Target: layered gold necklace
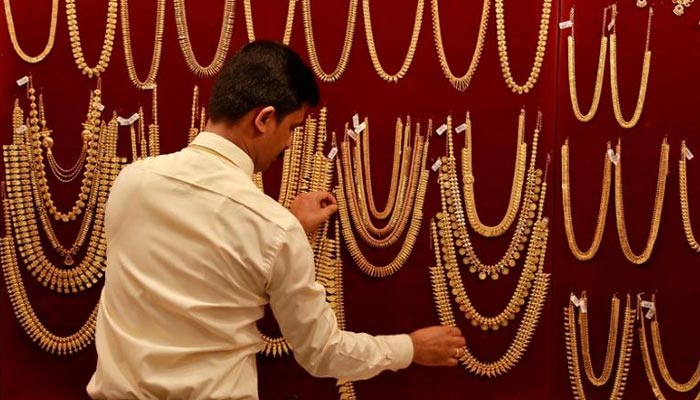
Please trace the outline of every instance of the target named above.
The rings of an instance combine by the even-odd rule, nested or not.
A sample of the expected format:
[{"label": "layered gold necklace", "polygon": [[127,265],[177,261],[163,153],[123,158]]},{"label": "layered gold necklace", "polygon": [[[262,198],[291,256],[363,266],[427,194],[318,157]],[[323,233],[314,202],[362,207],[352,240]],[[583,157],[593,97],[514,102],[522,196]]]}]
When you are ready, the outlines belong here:
[{"label": "layered gold necklace", "polygon": [[[295,14],[296,0],[288,0],[288,9],[284,33],[282,41],[283,44],[288,45],[290,41]],[[252,42],[256,40],[254,29],[252,13],[251,0],[244,0],[244,10],[248,40]]]},{"label": "layered gold necklace", "polygon": [[77,18],[77,8],[74,0],[65,0],[69,35],[74,59],[76,64],[83,74],[89,77],[98,76],[105,71],[109,63],[113,47],[117,22],[118,0],[109,0],[108,5],[107,20],[105,32],[105,36],[99,60],[95,67],[88,66],[85,60],[81,44],[80,35]]},{"label": "layered gold necklace", "polygon": [[333,82],[339,79],[346,69],[349,58],[352,45],[355,28],[358,0],[349,0],[348,18],[345,33],[345,37],[339,61],[333,72],[329,73],[325,72],[321,66],[318,57],[314,40],[311,11],[311,0],[301,0],[302,6],[305,38],[311,67],[315,74],[324,82]]},{"label": "layered gold necklace", "polygon": [[486,37],[490,7],[490,0],[483,0],[480,24],[475,49],[472,55],[469,67],[466,73],[460,77],[456,76],[448,64],[444,48],[440,24],[438,0],[431,0],[431,9],[435,47],[437,51],[439,62],[443,72],[448,80],[457,90],[464,91],[468,88],[479,64]]},{"label": "layered gold necklace", "polygon": [[[638,122],[642,113],[645,101],[650,70],[650,66],[652,53],[650,47],[651,24],[653,15],[653,8],[649,6],[649,17],[648,15],[644,57],[640,85],[635,109],[632,118],[627,121],[623,116],[620,103],[620,99],[618,87],[617,54],[616,23],[613,25],[613,29],[610,35],[609,43],[610,51],[610,57],[609,61],[610,65],[611,92],[615,117],[620,126],[628,129],[634,127]],[[612,19],[613,23],[616,19],[617,13],[617,7],[614,3],[612,6]]]},{"label": "layered gold necklace", "polygon": [[390,74],[386,72],[378,58],[372,27],[370,11],[369,0],[362,0],[365,31],[367,43],[372,63],[375,70],[382,79],[389,82],[396,82],[404,76],[408,70],[414,57],[421,28],[423,18],[424,0],[418,0],[417,5],[415,19],[410,42],[408,50],[401,67],[395,74]]},{"label": "layered gold necklace", "polygon": [[[567,138],[561,149],[562,177],[562,199],[564,214],[565,229],[568,243],[570,249],[575,258],[582,261],[590,260],[594,257],[598,250],[602,241],[603,234],[605,227],[608,210],[612,171],[612,164],[607,154],[604,157],[603,177],[600,202],[596,226],[591,245],[588,250],[581,250],[576,240],[573,222],[571,202],[571,189],[569,155],[569,145]],[[608,152],[612,151],[609,141],[607,145]]]},{"label": "layered gold necklace", "polygon": [[524,140],[525,122],[525,110],[522,109],[518,121],[516,148],[515,169],[513,177],[509,202],[505,215],[499,223],[493,226],[485,225],[479,217],[477,210],[474,189],[475,179],[472,164],[472,154],[473,150],[472,139],[472,126],[469,112],[466,117],[466,136],[465,145],[462,151],[462,169],[464,197],[468,219],[472,228],[478,233],[487,237],[497,237],[502,235],[508,230],[518,214],[526,173],[527,145]]},{"label": "layered gold necklace", "polygon": [[134,62],[131,41],[128,0],[121,0],[121,8],[120,12],[122,28],[122,35],[126,65],[130,80],[138,89],[150,89],[155,85],[161,59],[165,18],[166,0],[157,0],[156,22],[154,44],[151,65],[146,79],[142,81],[139,79]]},{"label": "layered gold necklace", "polygon": [[512,74],[509,61],[506,38],[504,8],[504,0],[495,0],[496,20],[496,26],[499,56],[502,72],[507,85],[514,93],[522,94],[527,93],[533,88],[537,81],[543,64],[546,49],[549,26],[549,22],[551,14],[552,0],[543,0],[542,15],[541,15],[537,45],[533,65],[529,76],[527,80],[524,84],[520,85],[516,83]]},{"label": "layered gold necklace", "polygon": [[569,85],[569,91],[573,112],[577,119],[582,122],[587,122],[593,119],[597,111],[601,96],[605,70],[608,43],[608,39],[605,34],[607,18],[608,6],[604,9],[600,44],[598,64],[596,78],[591,106],[588,112],[584,114],[581,110],[579,103],[576,76],[575,33],[574,15],[575,17],[574,6],[570,10],[571,33],[567,40],[568,79]]},{"label": "layered gold necklace", "polygon": [[52,5],[49,35],[46,46],[44,48],[37,56],[30,56],[23,50],[19,44],[11,8],[10,0],[4,0],[4,7],[7,26],[11,42],[15,51],[20,58],[26,62],[31,63],[37,63],[45,59],[53,47],[55,40],[55,36],[58,17],[57,18],[58,8],[58,0],[52,0]]},{"label": "layered gold necklace", "polygon": [[221,69],[225,61],[230,46],[234,23],[235,7],[235,0],[225,0],[222,25],[215,55],[211,63],[205,66],[200,64],[197,60],[192,48],[192,43],[189,34],[187,20],[185,0],[174,0],[176,23],[178,34],[178,40],[188,68],[199,77],[204,78],[208,78],[217,74]]},{"label": "layered gold necklace", "polygon": [[622,175],[621,141],[617,142],[616,151],[618,159],[615,169],[615,198],[616,218],[619,241],[623,252],[626,258],[631,262],[635,264],[644,264],[650,257],[658,235],[663,207],[668,170],[669,152],[669,146],[666,138],[664,138],[661,144],[657,182],[651,224],[646,246],[642,253],[638,255],[633,252],[628,239],[626,227],[624,205]]},{"label": "layered gold necklace", "polygon": [[679,162],[679,188],[681,211],[684,231],[687,241],[691,248],[697,252],[700,252],[700,245],[695,238],[692,227],[690,217],[687,181],[687,176],[686,157],[688,150],[684,139],[681,144],[681,152]]}]

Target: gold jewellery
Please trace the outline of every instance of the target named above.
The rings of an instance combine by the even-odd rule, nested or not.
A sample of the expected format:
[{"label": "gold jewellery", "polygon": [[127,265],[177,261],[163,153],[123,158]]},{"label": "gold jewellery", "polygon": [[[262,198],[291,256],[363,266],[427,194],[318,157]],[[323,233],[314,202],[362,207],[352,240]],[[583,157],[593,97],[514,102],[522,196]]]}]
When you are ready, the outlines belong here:
[{"label": "gold jewellery", "polygon": [[620,303],[619,299],[617,295],[613,295],[611,302],[610,315],[610,320],[608,336],[607,347],[603,369],[600,375],[595,374],[592,364],[588,325],[588,309],[586,292],[583,291],[580,302],[584,303],[585,313],[582,309],[578,314],[579,331],[581,336],[581,351],[585,372],[588,379],[593,385],[599,387],[605,385],[609,380],[612,374],[617,344],[617,339],[619,327]]},{"label": "gold jewellery", "polygon": [[304,24],[304,30],[308,54],[311,67],[315,74],[324,82],[333,82],[339,79],[346,69],[349,58],[352,45],[355,28],[358,0],[349,0],[348,16],[343,46],[338,64],[333,72],[327,73],[321,68],[314,40],[311,12],[311,0],[301,0],[302,4],[302,12]]},{"label": "gold jewellery", "polygon": [[234,23],[235,7],[235,0],[225,0],[222,25],[215,55],[211,63],[205,66],[201,65],[197,60],[192,48],[192,44],[189,35],[189,30],[187,24],[187,20],[185,0],[174,0],[176,23],[178,35],[178,40],[188,68],[199,77],[204,78],[208,78],[217,74],[221,69],[225,61],[230,46]]},{"label": "gold jewellery", "polygon": [[[596,226],[591,244],[588,250],[581,250],[576,240],[573,222],[571,202],[571,189],[569,155],[568,138],[562,146],[561,151],[562,175],[562,199],[564,214],[565,229],[569,248],[576,259],[583,261],[591,260],[597,252],[601,244],[606,222],[608,210],[612,170],[612,165],[607,152],[604,158],[603,179],[602,184],[600,202]],[[611,152],[611,146],[608,141],[607,148]]]},{"label": "gold jewellery", "polygon": [[506,213],[500,222],[493,226],[485,225],[479,217],[477,210],[474,190],[475,178],[473,173],[472,160],[473,147],[472,142],[472,126],[469,112],[466,116],[466,133],[465,145],[462,151],[462,174],[464,182],[464,198],[468,219],[472,228],[481,235],[488,237],[497,237],[502,235],[508,230],[518,214],[526,172],[527,150],[527,144],[524,140],[525,122],[525,111],[523,108],[519,114],[516,144],[515,170],[513,176],[510,197]]},{"label": "gold jewellery", "polygon": [[118,0],[109,0],[108,3],[107,24],[106,22],[105,36],[99,60],[95,67],[89,67],[86,63],[82,49],[77,18],[77,8],[74,0],[65,0],[68,23],[68,28],[73,55],[76,64],[83,74],[89,77],[98,76],[105,71],[109,64],[114,42],[117,20]]},{"label": "gold jewellery", "polygon": [[131,81],[138,89],[151,89],[155,84],[158,71],[160,64],[162,51],[166,4],[166,0],[157,0],[156,22],[154,44],[151,65],[146,79],[142,81],[139,79],[134,62],[131,41],[128,0],[121,0],[120,11],[124,52],[128,74]]},{"label": "gold jewellery", "polygon": [[396,82],[404,76],[408,70],[414,57],[421,28],[423,18],[424,0],[418,0],[417,5],[413,29],[408,50],[401,67],[395,74],[389,74],[382,66],[378,58],[371,21],[369,0],[362,0],[365,31],[367,43],[371,60],[375,70],[382,79],[389,82]]},{"label": "gold jewellery", "polygon": [[681,144],[681,152],[679,162],[679,188],[681,212],[685,236],[690,247],[697,252],[700,252],[700,245],[695,238],[691,224],[689,206],[687,182],[687,178],[686,157],[689,150],[687,149],[685,140],[683,140]]},{"label": "gold jewellery", "polygon": [[693,0],[672,0],[673,4],[675,5],[673,11],[673,13],[677,16],[681,16],[685,13],[685,9],[689,7],[695,1]]},{"label": "gold jewellery", "polygon": [[52,0],[52,5],[49,35],[47,43],[43,50],[37,56],[29,56],[20,46],[17,38],[17,34],[11,8],[10,0],[4,0],[4,7],[6,20],[11,42],[15,51],[22,60],[29,63],[37,63],[45,59],[46,57],[52,49],[55,41],[55,36],[58,17],[57,18],[58,8],[58,0]]},{"label": "gold jewellery", "polygon": [[[642,113],[645,101],[650,70],[650,66],[652,53],[650,47],[651,24],[653,15],[653,8],[649,7],[645,45],[644,59],[642,68],[642,72],[638,96],[636,106],[632,117],[627,121],[622,114],[619,95],[618,84],[617,57],[616,23],[613,25],[613,29],[609,39],[610,55],[609,61],[610,65],[611,91],[613,103],[613,108],[616,120],[621,127],[629,129],[635,126],[638,122]],[[612,21],[615,22],[618,13],[617,7],[614,3],[612,6]]]},{"label": "gold jewellery", "polygon": [[591,106],[588,112],[584,114],[581,110],[579,105],[576,75],[575,35],[575,26],[574,19],[575,15],[574,6],[570,10],[571,33],[567,40],[567,50],[569,91],[573,112],[577,119],[582,122],[587,122],[593,119],[597,111],[601,96],[605,70],[608,43],[608,39],[605,34],[607,18],[608,6],[604,9],[597,71],[595,84]]},{"label": "gold jewellery", "polygon": [[438,0],[431,0],[431,9],[435,47],[437,51],[439,62],[443,72],[451,84],[459,91],[465,91],[469,86],[479,64],[486,37],[490,7],[490,0],[483,0],[480,24],[475,49],[472,55],[469,67],[467,71],[463,76],[459,77],[454,74],[448,64],[444,48],[441,30],[438,4]]},{"label": "gold jewellery", "polygon": [[193,88],[192,104],[191,109],[191,122],[190,127],[188,133],[188,144],[192,142],[199,132],[203,131],[206,124],[206,106],[200,106],[199,92],[199,88],[196,84]]},{"label": "gold jewellery", "polygon": [[659,161],[659,166],[653,211],[651,224],[646,246],[642,253],[638,255],[633,253],[628,239],[626,227],[624,205],[622,177],[621,141],[617,142],[616,151],[618,159],[615,168],[615,198],[616,218],[619,241],[623,252],[626,258],[631,262],[638,265],[646,262],[650,257],[658,235],[663,207],[668,170],[669,150],[669,146],[666,138],[664,138],[661,145]]},{"label": "gold jewellery", "polygon": [[496,20],[496,26],[499,56],[502,72],[507,85],[513,92],[520,94],[528,93],[533,88],[537,81],[543,64],[547,41],[551,12],[552,0],[543,0],[542,12],[539,29],[538,41],[533,64],[530,74],[525,84],[521,85],[517,84],[512,75],[510,67],[506,38],[504,8],[504,0],[495,0]]},{"label": "gold jewellery", "polygon": [[[282,41],[283,44],[288,45],[290,41],[295,14],[296,0],[288,0],[288,9],[284,34]],[[250,42],[256,41],[254,29],[252,14],[251,0],[243,0],[247,35]]]}]

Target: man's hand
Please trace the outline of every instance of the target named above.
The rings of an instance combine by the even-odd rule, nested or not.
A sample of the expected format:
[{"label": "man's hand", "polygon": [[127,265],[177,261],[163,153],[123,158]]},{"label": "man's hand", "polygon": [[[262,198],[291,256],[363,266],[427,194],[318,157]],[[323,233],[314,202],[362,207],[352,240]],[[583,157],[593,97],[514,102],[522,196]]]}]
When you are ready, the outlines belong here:
[{"label": "man's hand", "polygon": [[459,328],[440,326],[434,326],[417,330],[410,334],[414,348],[414,355],[413,362],[421,365],[430,366],[456,366],[462,353],[462,348],[466,343]]},{"label": "man's hand", "polygon": [[317,192],[303,193],[298,195],[291,204],[290,209],[292,213],[300,222],[306,233],[310,233],[316,231],[321,224],[327,220],[336,212],[338,208],[336,199],[330,193],[322,191]]}]

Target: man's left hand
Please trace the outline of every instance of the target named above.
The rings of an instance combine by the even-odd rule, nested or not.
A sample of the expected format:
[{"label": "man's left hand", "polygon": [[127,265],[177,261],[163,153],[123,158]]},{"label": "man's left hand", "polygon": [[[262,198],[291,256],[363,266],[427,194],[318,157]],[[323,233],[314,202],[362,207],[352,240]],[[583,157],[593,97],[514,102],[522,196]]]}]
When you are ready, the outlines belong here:
[{"label": "man's left hand", "polygon": [[290,210],[300,222],[306,233],[314,232],[319,226],[330,218],[338,210],[337,202],[333,195],[324,191],[316,191],[318,192],[302,193],[297,196],[290,206]]}]

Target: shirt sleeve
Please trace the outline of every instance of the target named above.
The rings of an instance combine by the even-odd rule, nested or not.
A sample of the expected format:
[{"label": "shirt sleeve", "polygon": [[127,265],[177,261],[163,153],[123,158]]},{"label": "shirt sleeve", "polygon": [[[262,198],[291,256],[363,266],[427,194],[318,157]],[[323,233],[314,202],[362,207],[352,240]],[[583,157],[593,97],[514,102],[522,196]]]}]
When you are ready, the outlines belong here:
[{"label": "shirt sleeve", "polygon": [[376,336],[339,330],[335,314],[325,300],[325,289],[315,281],[315,274],[313,252],[301,227],[295,219],[286,230],[280,230],[279,237],[275,238],[279,246],[272,263],[270,279],[267,290],[271,308],[283,335],[290,345],[299,364],[311,374],[318,377],[334,377],[342,381],[352,381],[370,378],[385,370],[398,370],[410,366],[413,356],[413,343],[408,335],[386,335]]}]

